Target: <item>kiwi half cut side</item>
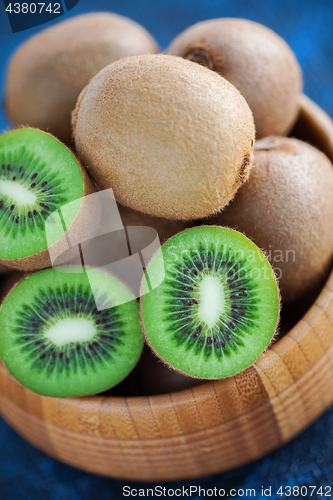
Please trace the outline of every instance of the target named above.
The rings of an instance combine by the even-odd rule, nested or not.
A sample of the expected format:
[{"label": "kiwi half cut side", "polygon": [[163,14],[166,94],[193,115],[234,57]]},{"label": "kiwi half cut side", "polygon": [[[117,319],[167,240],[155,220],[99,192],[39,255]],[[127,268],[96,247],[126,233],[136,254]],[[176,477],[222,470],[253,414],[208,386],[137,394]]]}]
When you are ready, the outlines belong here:
[{"label": "kiwi half cut side", "polygon": [[[252,364],[265,350],[274,336],[279,320],[280,301],[279,292],[274,272],[261,250],[243,234],[228,228],[213,226],[201,226],[186,230],[169,239],[153,257],[147,268],[147,272],[142,285],[141,316],[146,338],[151,347],[164,362],[180,372],[197,378],[216,379],[234,375]],[[161,285],[149,292],[149,280],[161,271],[161,253],[163,258],[165,271],[165,278]]]},{"label": "kiwi half cut side", "polygon": [[67,228],[77,221],[81,205],[80,201],[85,195],[96,191],[88,176],[75,157],[68,148],[48,133],[33,128],[22,128],[0,135],[0,264],[24,270],[35,270],[51,266],[48,249],[48,243],[55,244],[63,233],[55,222],[51,241],[46,239],[45,223],[48,218],[61,207],[74,201],[79,200],[74,206],[71,213],[67,214]]},{"label": "kiwi half cut side", "polygon": [[[78,274],[75,268],[67,267],[65,273],[50,269],[45,270],[32,274],[15,286],[5,299],[0,312],[0,356],[12,375],[27,388],[42,395],[61,397],[92,395],[109,389],[125,378],[137,362],[143,349],[144,339],[140,322],[139,306],[133,295],[124,284],[108,274],[97,269],[90,269],[88,273]],[[103,310],[103,304],[119,304]],[[94,282],[94,295],[90,284],[91,277]]]}]

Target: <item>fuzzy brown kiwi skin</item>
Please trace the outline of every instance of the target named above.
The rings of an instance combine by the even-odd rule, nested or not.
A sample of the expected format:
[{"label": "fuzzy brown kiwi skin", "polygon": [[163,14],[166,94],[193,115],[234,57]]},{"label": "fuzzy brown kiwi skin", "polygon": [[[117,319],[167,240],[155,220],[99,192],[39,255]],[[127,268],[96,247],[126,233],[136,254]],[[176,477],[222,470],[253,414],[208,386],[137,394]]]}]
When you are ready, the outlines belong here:
[{"label": "fuzzy brown kiwi skin", "polygon": [[279,280],[283,303],[290,303],[305,299],[323,284],[333,263],[333,199],[331,194],[333,190],[333,170],[332,165],[326,156],[312,146],[296,139],[277,137],[270,137],[258,141],[256,145],[254,167],[248,182],[240,189],[232,203],[217,216],[204,221],[216,225],[227,225],[243,232],[261,248],[265,249],[267,254],[271,254],[271,263],[278,273],[283,272]]},{"label": "fuzzy brown kiwi skin", "polygon": [[253,112],[258,138],[273,135],[284,135],[289,131],[296,120],[298,113],[298,107],[297,98],[302,88],[302,81],[301,70],[296,58],[289,46],[279,35],[265,26],[249,20],[230,18],[222,18],[200,22],[188,28],[172,41],[166,52],[189,59],[205,66],[219,73],[236,86],[245,98]]},{"label": "fuzzy brown kiwi skin", "polygon": [[130,57],[107,66],[94,77],[81,97],[73,114],[73,130],[77,152],[93,178],[104,189],[112,188],[116,198],[121,204],[152,216],[175,220],[193,220],[217,212],[231,200],[241,184],[247,179],[252,165],[255,132],[252,113],[244,99],[234,86],[215,73],[190,61],[177,57],[159,54]]},{"label": "fuzzy brown kiwi skin", "polygon": [[71,115],[71,128],[72,132],[71,137],[73,143],[75,140],[76,130],[76,126],[78,114],[83,98],[84,98],[88,88],[89,84],[87,84],[82,90],[79,95],[74,109],[72,110]]},{"label": "fuzzy brown kiwi skin", "polygon": [[[70,227],[71,232],[78,231],[82,234],[91,227],[91,224],[94,224],[94,217],[99,215],[94,210],[90,215],[88,212],[89,219],[86,218],[87,214],[87,210],[82,210],[85,196],[96,192],[96,188],[83,167],[70,148],[64,145],[77,162],[83,177],[83,193],[81,206],[77,215]],[[49,254],[49,250],[47,249],[25,257],[13,259],[0,259],[0,264],[9,268],[24,271],[34,271],[52,267],[52,263]],[[64,235],[50,247],[55,250],[58,248],[67,248],[66,239],[66,235]],[[59,142],[52,134],[45,132]],[[57,265],[61,263],[60,259],[57,263]],[[85,214],[83,219],[82,212]]]},{"label": "fuzzy brown kiwi skin", "polygon": [[[213,381],[214,380],[220,380],[215,378],[206,378],[192,375],[174,367],[161,357],[157,351],[153,347],[150,343],[146,332],[143,317],[142,305],[143,289],[145,278],[150,261],[155,257],[153,255],[148,264],[141,282],[140,293],[140,314],[141,324],[145,339],[146,345],[148,345],[150,349],[155,356],[162,361],[162,362],[167,368],[172,370],[183,376],[202,381],[207,380]],[[281,314],[281,296],[279,284],[275,273],[273,268],[273,273],[275,278],[277,289],[278,295],[278,299],[279,307],[276,324],[275,331],[269,343],[266,348],[261,354],[260,356],[264,355],[275,343],[279,338],[279,329]],[[266,252],[262,250],[266,258],[267,258]],[[239,373],[247,369],[247,367],[237,373]],[[221,227],[221,225],[215,224],[216,227]],[[247,236],[240,231],[237,231],[245,236]],[[235,375],[230,375],[232,376],[222,378],[229,378]],[[181,232],[183,232],[191,228],[188,228]],[[227,226],[223,226],[232,229],[234,229]],[[214,226],[214,224],[208,226]]]},{"label": "fuzzy brown kiwi skin", "polygon": [[49,131],[67,144],[71,144],[71,132],[70,115],[75,106],[79,93],[92,77],[105,66],[121,58],[138,54],[160,52],[153,37],[142,26],[128,18],[108,12],[98,12],[73,17],[39,32],[19,47],[12,57],[8,66],[6,81],[5,102],[6,112],[12,123],[18,126],[24,123]]}]

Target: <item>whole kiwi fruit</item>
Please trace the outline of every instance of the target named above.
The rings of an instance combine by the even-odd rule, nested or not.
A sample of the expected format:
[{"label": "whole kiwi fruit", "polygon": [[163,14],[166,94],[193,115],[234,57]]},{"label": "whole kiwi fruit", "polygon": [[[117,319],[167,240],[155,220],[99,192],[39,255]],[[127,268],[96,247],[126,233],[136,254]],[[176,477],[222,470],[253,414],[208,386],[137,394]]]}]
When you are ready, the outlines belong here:
[{"label": "whole kiwi fruit", "polygon": [[324,154],[312,146],[297,139],[278,137],[269,137],[256,142],[254,165],[249,181],[240,189],[232,203],[217,216],[206,220],[206,223],[230,226],[243,232],[265,251],[276,271],[281,289],[282,300],[287,303],[303,298],[324,280],[332,263],[333,253],[333,171],[332,164]]},{"label": "whole kiwi fruit", "polygon": [[247,178],[251,167],[255,132],[252,113],[245,100],[236,88],[218,74],[185,59],[168,55],[143,55],[125,58],[106,67],[98,73],[80,95],[73,117],[73,131],[78,154],[92,176],[101,188],[112,188],[116,198],[121,204],[155,217],[185,220],[197,219],[217,212],[232,199],[238,188]]},{"label": "whole kiwi fruit", "polygon": [[302,88],[301,70],[296,58],[288,44],[276,33],[267,27],[249,20],[234,18],[221,18],[200,22],[188,28],[174,39],[166,52],[189,59],[218,72],[238,88],[252,109],[258,138],[273,135],[282,135],[287,133],[291,128],[297,116],[298,110],[297,98]]},{"label": "whole kiwi fruit", "polygon": [[158,52],[158,48],[152,36],[141,26],[128,18],[108,12],[99,12],[77,16],[54,25],[36,34],[18,48],[12,57],[7,70],[5,94],[5,107],[9,118],[14,125],[28,125],[46,130],[68,144],[72,141],[71,124],[71,112],[74,108],[80,92],[93,76],[105,66],[121,58],[132,55]]}]

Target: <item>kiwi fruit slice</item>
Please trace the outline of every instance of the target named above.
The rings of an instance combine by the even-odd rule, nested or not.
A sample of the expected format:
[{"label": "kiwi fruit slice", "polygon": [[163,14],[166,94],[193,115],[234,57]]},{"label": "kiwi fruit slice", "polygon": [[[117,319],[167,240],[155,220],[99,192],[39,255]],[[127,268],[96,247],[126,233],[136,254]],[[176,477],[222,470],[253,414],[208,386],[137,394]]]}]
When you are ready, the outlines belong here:
[{"label": "kiwi fruit slice", "polygon": [[66,220],[67,228],[78,224],[82,210],[84,196],[96,191],[86,173],[70,150],[51,135],[38,129],[22,128],[11,131],[0,136],[0,233],[1,237],[0,264],[23,270],[34,270],[51,266],[48,247],[59,242],[63,233],[63,229],[59,230],[59,225],[54,218],[54,225],[49,224],[50,231],[48,240],[45,229],[46,220],[51,221],[54,213],[64,205],[77,200],[66,213]]},{"label": "kiwi fruit slice", "polygon": [[78,274],[74,267],[54,269],[48,269],[32,274],[15,286],[3,302],[0,313],[0,356],[10,372],[18,381],[31,390],[40,394],[57,397],[79,396],[95,394],[106,390],[117,384],[130,372],[137,362],[143,349],[144,339],[140,323],[139,306],[133,295],[123,284],[107,273],[94,269]]},{"label": "kiwi fruit slice", "polygon": [[[279,317],[279,293],[274,273],[265,256],[257,246],[242,234],[229,228],[206,226],[200,226],[183,231],[169,239],[153,257],[147,268],[147,275],[142,284],[141,316],[145,334],[149,345],[164,362],[184,374],[199,378],[216,379],[234,375],[252,364],[269,345],[276,331]],[[160,261],[164,260],[165,279],[161,285],[149,292],[149,281],[162,272]]]},{"label": "kiwi fruit slice", "polygon": [[28,125],[46,130],[67,144],[72,142],[71,119],[71,112],[74,108],[80,92],[93,76],[107,65],[121,58],[133,55],[159,52],[158,48],[152,36],[141,26],[128,18],[108,12],[97,12],[73,17],[39,32],[19,47],[12,57],[7,70],[5,92],[5,107],[9,118],[15,126]]},{"label": "kiwi fruit slice", "polygon": [[256,142],[255,164],[248,182],[240,189],[232,203],[221,214],[206,221],[213,225],[226,225],[243,232],[265,251],[275,270],[279,282],[283,303],[289,303],[305,299],[308,295],[316,292],[326,278],[333,261],[333,170],[331,162],[324,154],[312,146],[297,139],[281,137],[269,137]]},{"label": "kiwi fruit slice", "polygon": [[300,66],[290,46],[276,33],[267,27],[249,20],[234,18],[221,18],[200,22],[188,28],[172,41],[166,52],[194,61],[219,73],[233,84],[242,94],[248,103],[253,113],[258,138],[273,135],[282,135],[287,133],[291,128],[297,117],[298,111],[298,97],[302,88],[302,79]]},{"label": "kiwi fruit slice", "polygon": [[91,175],[102,189],[112,188],[116,199],[123,205],[154,217],[176,220],[190,220],[216,213],[231,200],[241,184],[247,179],[252,163],[254,137],[255,133],[252,114],[245,100],[236,88],[219,75],[191,61],[168,55],[157,54],[128,57],[106,67],[97,74],[82,92],[73,115],[73,130],[77,152]]}]

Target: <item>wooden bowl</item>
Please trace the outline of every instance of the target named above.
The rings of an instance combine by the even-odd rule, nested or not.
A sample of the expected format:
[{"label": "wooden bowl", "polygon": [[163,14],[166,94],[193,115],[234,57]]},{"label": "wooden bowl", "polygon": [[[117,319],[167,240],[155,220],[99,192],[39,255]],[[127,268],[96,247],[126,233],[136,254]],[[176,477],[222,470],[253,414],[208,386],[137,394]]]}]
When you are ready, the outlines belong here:
[{"label": "wooden bowl", "polygon": [[[161,481],[193,478],[223,472],[259,458],[284,444],[299,433],[325,411],[333,400],[333,274],[332,273],[320,294],[308,311],[292,329],[250,367],[238,375],[219,381],[209,382],[194,388],[168,394],[148,397],[94,397],[59,399],[40,396],[26,389],[11,376],[1,362],[0,366],[0,410],[3,417],[21,436],[44,452],[66,463],[89,472],[116,478],[143,481]],[[302,95],[300,116],[292,134],[307,140],[324,151],[333,162],[333,124],[328,116],[309,99]]]}]

